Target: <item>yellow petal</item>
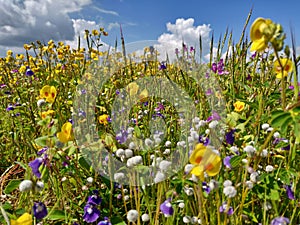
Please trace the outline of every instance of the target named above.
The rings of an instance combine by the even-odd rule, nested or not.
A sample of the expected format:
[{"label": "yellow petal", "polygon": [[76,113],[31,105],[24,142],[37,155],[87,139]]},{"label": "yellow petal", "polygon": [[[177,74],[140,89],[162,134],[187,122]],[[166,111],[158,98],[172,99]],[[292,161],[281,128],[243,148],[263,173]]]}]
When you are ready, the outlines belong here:
[{"label": "yellow petal", "polygon": [[195,165],[199,165],[202,160],[203,156],[205,152],[206,148],[202,143],[200,143],[196,145],[194,150],[191,155],[189,160],[191,164]]},{"label": "yellow petal", "polygon": [[11,225],[32,225],[32,217],[29,213],[25,213],[16,220],[11,220]]},{"label": "yellow petal", "polygon": [[264,51],[267,47],[268,46],[266,41],[264,37],[262,37],[262,38],[255,41],[253,41],[253,42],[250,49],[251,53],[252,51],[256,51],[260,52]]},{"label": "yellow petal", "polygon": [[220,156],[219,156],[216,154],[212,155],[211,156],[207,161],[205,164],[205,169],[206,173],[210,176],[214,176],[218,174],[220,170],[221,166],[221,160]]},{"label": "yellow petal", "polygon": [[200,180],[202,180],[203,182],[204,178],[204,171],[202,166],[195,166],[191,171],[190,173],[195,175],[196,176],[200,178]]},{"label": "yellow petal", "polygon": [[58,131],[57,136],[60,142],[65,143],[67,143],[69,139],[68,136],[66,136],[63,132],[59,132]]}]

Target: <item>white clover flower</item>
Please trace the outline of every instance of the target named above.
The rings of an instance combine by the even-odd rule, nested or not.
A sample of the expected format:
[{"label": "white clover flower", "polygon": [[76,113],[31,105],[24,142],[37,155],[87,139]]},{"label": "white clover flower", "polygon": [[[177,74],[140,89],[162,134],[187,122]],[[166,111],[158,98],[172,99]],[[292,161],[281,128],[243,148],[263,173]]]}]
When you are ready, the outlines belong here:
[{"label": "white clover flower", "polygon": [[228,197],[228,198],[232,198],[235,197],[237,192],[234,186],[225,186],[223,190],[224,195]]},{"label": "white clover flower", "polygon": [[230,151],[231,151],[235,153],[239,151],[237,146],[232,146],[230,147]]},{"label": "white clover flower", "polygon": [[156,174],[154,179],[154,183],[158,183],[164,181],[166,178],[165,174],[162,172],[158,171]]},{"label": "white clover flower", "polygon": [[143,222],[147,222],[151,219],[150,218],[148,214],[143,214],[141,217],[141,218]]},{"label": "white clover flower", "polygon": [[145,145],[149,147],[153,147],[154,143],[153,142],[150,138],[146,138],[145,141]]},{"label": "white clover flower", "polygon": [[136,148],[136,144],[134,142],[130,142],[128,146],[129,149],[135,149]]},{"label": "white clover flower", "polygon": [[184,141],[179,141],[181,142],[177,142],[177,146],[185,148],[186,146],[186,142]]},{"label": "white clover flower", "polygon": [[266,131],[268,132],[272,132],[274,128],[273,127],[269,127]]},{"label": "white clover flower", "polygon": [[169,155],[171,151],[170,149],[164,149],[166,150],[162,153],[165,155]]},{"label": "white clover flower", "polygon": [[247,159],[243,159],[241,160],[244,164],[248,164],[248,160]]},{"label": "white clover flower", "polygon": [[250,181],[253,181],[251,182],[256,183],[258,181],[259,175],[257,172],[252,172],[254,173],[251,173],[250,177]]},{"label": "white clover flower", "polygon": [[246,181],[246,186],[248,189],[252,189],[254,185],[255,184],[251,181]]},{"label": "white clover flower", "polygon": [[137,221],[137,220],[139,216],[139,214],[137,210],[132,209],[128,211],[127,214],[127,219],[129,222],[133,222]]},{"label": "white clover flower", "polygon": [[191,134],[191,137],[195,140],[193,141],[198,141],[199,140],[199,136],[198,132],[194,131],[191,131],[190,136]]},{"label": "white clover flower", "polygon": [[124,173],[120,172],[121,173],[115,173],[114,176],[114,180],[119,183],[125,178],[125,177]]},{"label": "white clover flower", "polygon": [[87,180],[88,183],[91,184],[93,183],[93,178],[92,177],[88,177]]},{"label": "white clover flower", "polygon": [[130,198],[129,195],[125,195],[124,197],[124,201],[129,201]]},{"label": "white clover flower", "polygon": [[88,186],[84,185],[82,187],[83,192],[84,191],[85,191],[89,189]]},{"label": "white clover flower", "polygon": [[164,172],[169,170],[172,164],[171,162],[166,160],[162,160],[159,164],[159,169]]},{"label": "white clover flower", "polygon": [[204,120],[200,120],[198,124],[201,128],[202,127],[205,126],[207,122]]},{"label": "white clover flower", "polygon": [[130,149],[126,149],[124,152],[126,158],[129,158],[133,156],[133,151]]},{"label": "white clover flower", "polygon": [[125,155],[125,151],[122,149],[117,149],[117,151],[115,153],[117,157],[121,157]]},{"label": "white clover flower", "polygon": [[32,190],[33,184],[34,183],[30,180],[23,180],[19,185],[19,190],[22,192],[27,192],[31,190]]},{"label": "white clover flower", "polygon": [[280,133],[279,132],[275,132],[273,135],[274,138],[280,138]]},{"label": "white clover flower", "polygon": [[183,202],[182,202],[178,204],[178,207],[182,209],[183,208],[185,207],[185,203]]},{"label": "white clover flower", "polygon": [[44,188],[44,182],[40,181],[37,181],[35,187],[35,191],[38,192],[42,191]]},{"label": "white clover flower", "polygon": [[184,190],[187,195],[190,196],[194,194],[194,192],[193,188],[189,187],[184,187]]},{"label": "white clover flower", "polygon": [[213,179],[209,181],[211,182],[208,183],[209,188],[212,190],[218,189],[219,185],[219,182]]},{"label": "white clover flower", "polygon": [[217,126],[219,122],[215,120],[214,120],[210,122],[208,126],[209,126],[210,129],[215,129]]},{"label": "white clover flower", "polygon": [[184,169],[184,171],[186,174],[190,173],[191,169],[192,170],[194,166],[193,164],[187,164]]},{"label": "white clover flower", "polygon": [[198,217],[194,216],[191,218],[191,223],[194,224],[198,223]]},{"label": "white clover flower", "polygon": [[63,177],[61,180],[61,182],[65,182],[67,179],[67,177]]},{"label": "white clover flower", "polygon": [[270,202],[264,202],[263,204],[263,208],[267,211],[273,208],[272,207],[272,206]]},{"label": "white clover flower", "polygon": [[128,189],[124,188],[123,191],[124,194],[127,194],[128,193]]},{"label": "white clover flower", "polygon": [[253,156],[255,154],[256,150],[257,149],[250,145],[246,145],[248,146],[244,147],[243,151],[244,149],[244,152],[246,152],[248,156]]},{"label": "white clover flower", "polygon": [[164,159],[160,157],[155,157],[155,154],[153,158],[152,157],[153,161],[151,165],[154,167],[159,165],[159,163]]},{"label": "white clover flower", "polygon": [[166,141],[165,144],[166,147],[170,147],[172,143],[170,142],[172,141]]},{"label": "white clover flower", "polygon": [[228,180],[225,180],[223,184],[224,187],[228,186],[232,186],[232,181]]},{"label": "white clover flower", "polygon": [[262,156],[260,157],[264,157],[264,158],[268,156],[268,150],[267,149],[263,149],[260,155]]},{"label": "white clover flower", "polygon": [[44,99],[39,99],[37,102],[37,106],[40,108],[41,107],[46,103]]},{"label": "white clover flower", "polygon": [[194,117],[192,120],[193,123],[195,124],[200,122],[200,118],[198,117]]},{"label": "white clover flower", "polygon": [[183,219],[183,223],[187,223],[186,224],[191,222],[191,217],[189,216],[184,216]]},{"label": "white clover flower", "polygon": [[154,139],[154,143],[157,145],[159,145],[161,142],[162,141],[160,137],[155,137]]},{"label": "white clover flower", "polygon": [[188,143],[192,144],[192,142],[193,144],[195,140],[194,139],[192,136],[188,136]]},{"label": "white clover flower", "polygon": [[205,132],[205,134],[208,134],[206,135],[210,134],[210,129],[206,129]]},{"label": "white clover flower", "polygon": [[133,127],[128,127],[127,130],[128,135],[129,134],[133,133],[134,129]]},{"label": "white clover flower", "polygon": [[265,169],[267,173],[268,172],[272,172],[274,169],[275,168],[271,165],[267,165]]},{"label": "white clover flower", "polygon": [[264,130],[266,130],[271,126],[267,123],[265,123],[261,125],[261,128]]},{"label": "white clover flower", "polygon": [[140,156],[136,156],[129,158],[127,161],[127,165],[128,167],[132,167],[137,165],[142,164],[142,157]]},{"label": "white clover flower", "polygon": [[198,183],[199,179],[196,175],[192,174],[191,176],[192,177],[188,179],[192,181],[194,181],[192,182]]}]

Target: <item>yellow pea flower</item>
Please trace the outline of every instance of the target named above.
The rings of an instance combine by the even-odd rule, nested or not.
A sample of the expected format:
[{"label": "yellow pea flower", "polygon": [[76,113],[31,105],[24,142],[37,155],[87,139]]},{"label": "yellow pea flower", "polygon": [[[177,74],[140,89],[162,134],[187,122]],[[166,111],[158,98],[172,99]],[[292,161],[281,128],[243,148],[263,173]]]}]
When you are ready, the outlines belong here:
[{"label": "yellow pea flower", "polygon": [[205,171],[208,176],[214,176],[218,174],[220,170],[221,166],[221,159],[219,155],[211,150],[209,147],[205,146],[201,143],[200,143],[196,145],[194,150],[191,155],[189,160],[191,164],[195,165],[191,171],[192,175],[193,174],[200,178],[200,180],[204,181],[204,173]]},{"label": "yellow pea flower", "polygon": [[250,31],[250,38],[252,42],[252,47],[251,45],[250,51],[256,51],[261,52],[265,50],[267,48],[269,40],[268,38],[264,33],[264,31],[269,25],[273,23],[270,19],[265,19],[260,17],[255,20],[251,26]]},{"label": "yellow pea flower", "polygon": [[54,114],[55,111],[53,110],[49,110],[45,112],[42,112],[41,115],[42,119],[44,119],[48,116]]},{"label": "yellow pea flower", "polygon": [[234,105],[235,111],[240,112],[243,110],[244,110],[245,106],[245,103],[240,101],[236,101],[233,105]]},{"label": "yellow pea flower", "polygon": [[99,35],[99,31],[95,29],[93,30],[92,31],[92,35],[97,36]]},{"label": "yellow pea flower", "polygon": [[109,124],[108,123],[109,116],[106,114],[102,114],[104,115],[100,115],[98,118],[99,123],[105,125]]},{"label": "yellow pea flower", "polygon": [[61,132],[59,132],[58,131],[57,136],[60,142],[65,143],[66,143],[71,140],[72,140],[71,131],[72,133],[72,124],[69,122],[65,122],[67,123],[64,123],[61,129]]},{"label": "yellow pea flower", "polygon": [[126,90],[127,90],[128,93],[129,91],[129,95],[132,96],[136,95],[138,91],[139,87],[136,82],[131,82],[133,83],[129,83]]},{"label": "yellow pea flower", "polygon": [[14,220],[12,219],[10,223],[12,225],[32,225],[32,217],[29,213],[25,213],[16,220]]},{"label": "yellow pea flower", "polygon": [[145,89],[140,93],[139,97],[140,101],[145,101],[146,100],[148,96],[148,92],[147,89]]},{"label": "yellow pea flower", "polygon": [[47,102],[52,103],[53,103],[55,99],[57,94],[56,89],[54,86],[45,85],[40,91],[40,98],[45,98]]},{"label": "yellow pea flower", "polygon": [[280,58],[280,62],[279,64],[279,60],[276,60],[274,63],[274,72],[278,75],[275,77],[279,79],[282,78],[282,69],[280,65],[280,63],[283,67],[283,74],[285,78],[288,74],[288,73],[292,72],[293,68],[293,63],[290,59],[286,58],[282,58],[281,60]]}]

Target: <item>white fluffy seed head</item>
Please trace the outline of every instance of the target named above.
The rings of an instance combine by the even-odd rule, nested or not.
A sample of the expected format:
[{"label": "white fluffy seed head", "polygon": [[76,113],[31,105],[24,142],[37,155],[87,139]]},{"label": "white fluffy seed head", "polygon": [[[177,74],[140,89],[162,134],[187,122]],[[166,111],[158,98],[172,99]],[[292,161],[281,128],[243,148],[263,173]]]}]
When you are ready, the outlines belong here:
[{"label": "white fluffy seed head", "polygon": [[124,173],[120,173],[122,172],[118,173],[115,173],[114,176],[114,180],[119,183],[125,178],[125,177]]},{"label": "white fluffy seed head", "polygon": [[115,151],[117,157],[121,157],[125,155],[125,151],[122,149],[117,149],[116,153]]},{"label": "white fluffy seed head", "polygon": [[223,190],[224,195],[228,197],[228,198],[232,198],[236,196],[237,191],[236,191],[235,187],[231,186],[225,186]]},{"label": "white fluffy seed head", "polygon": [[166,160],[162,160],[159,164],[159,169],[164,172],[164,171],[168,171],[170,168],[172,164],[171,162]]},{"label": "white fluffy seed head", "polygon": [[137,210],[132,209],[128,211],[127,214],[127,220],[130,222],[136,222],[139,216],[139,214]]},{"label": "white fluffy seed head", "polygon": [[261,128],[264,130],[266,130],[271,126],[267,123],[263,123],[265,124],[262,124]]},{"label": "white fluffy seed head", "polygon": [[31,190],[32,190],[33,184],[34,183],[30,180],[23,180],[19,185],[19,190],[22,192],[27,192]]},{"label": "white fluffy seed head", "polygon": [[166,178],[165,174],[159,171],[158,171],[155,176],[154,181],[154,183],[158,183],[164,181]]},{"label": "white fluffy seed head", "polygon": [[126,158],[129,158],[133,156],[133,151],[130,149],[126,149],[124,152]]},{"label": "white fluffy seed head", "polygon": [[143,214],[141,217],[141,218],[143,222],[147,222],[151,219],[150,218],[148,214]]},{"label": "white fluffy seed head", "polygon": [[35,186],[35,191],[38,192],[42,191],[44,188],[44,182],[40,181],[37,181],[36,185]]}]

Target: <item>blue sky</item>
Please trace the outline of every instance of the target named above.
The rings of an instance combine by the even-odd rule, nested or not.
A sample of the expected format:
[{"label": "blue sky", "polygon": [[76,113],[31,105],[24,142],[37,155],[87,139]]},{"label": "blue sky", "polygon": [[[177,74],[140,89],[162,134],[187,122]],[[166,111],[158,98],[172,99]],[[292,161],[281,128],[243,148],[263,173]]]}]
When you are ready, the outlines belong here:
[{"label": "blue sky", "polygon": [[[57,41],[63,41],[75,47],[77,43],[77,36],[82,35],[85,29],[98,29],[103,26],[109,33],[108,37],[103,38],[103,41],[109,45],[114,45],[116,38],[120,44],[120,23],[122,27],[126,43],[148,40],[173,43],[168,47],[172,48],[183,39],[192,45],[200,31],[205,38],[204,44],[208,48],[210,36],[214,33],[216,40],[224,33],[227,27],[232,32],[236,43],[239,38],[247,15],[253,6],[253,12],[250,24],[258,17],[270,18],[275,22],[282,24],[287,34],[286,42],[290,44],[290,23],[295,30],[297,46],[300,46],[300,17],[298,13],[300,6],[300,0],[288,0],[286,5],[283,1],[271,0],[233,0],[223,1],[217,0],[213,1],[191,0],[182,1],[170,0],[153,0],[149,1],[139,0],[0,0],[0,54],[3,55],[8,48],[16,52],[22,52],[22,44],[37,40],[46,42],[50,39]],[[249,26],[246,32],[249,36]]]}]

